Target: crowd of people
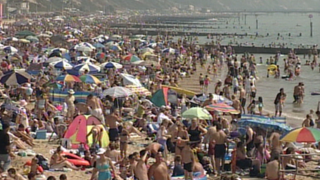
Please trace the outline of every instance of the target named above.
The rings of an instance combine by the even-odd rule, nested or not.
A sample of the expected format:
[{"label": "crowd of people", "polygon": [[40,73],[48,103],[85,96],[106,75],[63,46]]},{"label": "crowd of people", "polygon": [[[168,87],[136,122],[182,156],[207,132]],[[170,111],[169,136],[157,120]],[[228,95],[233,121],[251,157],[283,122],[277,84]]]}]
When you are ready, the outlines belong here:
[{"label": "crowd of people", "polygon": [[[1,67],[1,96],[4,100],[0,110],[2,129],[0,133],[0,153],[1,173],[5,173],[11,178],[20,180],[27,179],[37,179],[36,176],[45,174],[45,170],[53,169],[58,170],[65,168],[77,171],[92,168],[91,179],[103,180],[131,178],[141,180],[166,180],[183,176],[188,179],[210,176],[220,176],[222,172],[232,169],[250,170],[250,175],[270,179],[279,179],[278,168],[279,162],[287,169],[305,165],[305,163],[294,164],[291,156],[280,162],[280,153],[292,154],[296,151],[290,143],[282,144],[279,131],[269,135],[262,129],[247,126],[244,136],[232,134],[238,131],[237,123],[243,114],[270,116],[263,110],[264,102],[256,87],[257,80],[255,55],[248,54],[238,57],[229,46],[224,48],[218,43],[212,48],[198,45],[193,41],[182,38],[175,42],[168,36],[142,36],[139,40],[116,34],[126,33],[104,27],[98,21],[73,19],[55,23],[51,18],[45,18],[27,25],[4,24],[2,40],[4,46]],[[65,132],[75,117],[81,115],[91,115],[98,119],[101,125],[94,124],[86,135],[86,142],[80,142],[77,155],[87,161],[89,165],[85,167],[77,167],[64,156],[67,147],[63,144],[56,149],[46,164],[41,163],[48,157],[35,156],[31,161],[29,170],[24,177],[14,166],[10,167],[11,161],[17,156],[16,151],[31,149],[37,145],[31,134],[41,130],[55,133],[59,139],[64,137]],[[155,106],[150,100],[152,96],[144,95],[124,96],[120,97],[106,96],[104,92],[111,88],[126,86],[122,73],[131,75],[140,81],[142,86],[153,94],[164,86],[179,87],[182,81],[187,81],[200,71],[199,93],[209,94],[207,99],[199,101],[196,96],[190,97],[182,92],[175,94],[173,100],[160,107]],[[214,96],[219,96],[229,99],[232,107],[238,113],[226,114],[211,112],[211,120],[198,118],[187,119],[183,117],[183,113],[192,107],[205,107],[219,102]],[[64,67],[59,69],[55,67],[53,58],[64,59],[61,63],[68,63],[75,65],[83,63],[85,67],[79,70],[79,76],[90,76],[95,66],[101,66],[102,81],[96,84],[76,81],[58,80],[62,76],[72,73]],[[282,87],[274,100],[275,116],[281,116],[286,95]],[[133,141],[132,133],[148,139],[141,151],[128,151]],[[59,88],[66,92],[61,104],[53,100],[50,93],[54,88]],[[42,65],[38,73],[25,81],[21,77],[32,65]],[[304,90],[302,82],[294,90],[294,103],[303,101]],[[24,41],[30,34],[18,40],[12,38],[22,31],[32,32],[38,39]],[[117,67],[106,68],[101,65],[115,61],[122,65],[122,69]],[[103,147],[103,133],[107,130],[110,143],[107,147]],[[78,91],[89,92],[84,103],[76,95]],[[312,126],[312,115],[308,115],[303,124],[304,128]],[[156,133],[150,135],[150,122],[158,126]],[[153,60],[146,60],[146,48]],[[235,146],[232,154],[228,159],[230,146]],[[132,59],[132,55],[140,60],[138,65]],[[59,179],[67,180],[66,174],[61,174]],[[109,32],[110,37],[98,36]],[[267,137],[269,148],[263,142]],[[150,164],[149,158],[155,158],[154,162]],[[266,164],[265,174],[261,168]],[[289,61],[295,54],[289,54]],[[51,175],[48,180],[57,179]],[[101,45],[94,48],[90,44]],[[9,75],[14,78],[4,78]],[[39,22],[43,26],[36,26]],[[319,117],[319,110],[315,113]],[[226,160],[231,160],[229,165]]]}]

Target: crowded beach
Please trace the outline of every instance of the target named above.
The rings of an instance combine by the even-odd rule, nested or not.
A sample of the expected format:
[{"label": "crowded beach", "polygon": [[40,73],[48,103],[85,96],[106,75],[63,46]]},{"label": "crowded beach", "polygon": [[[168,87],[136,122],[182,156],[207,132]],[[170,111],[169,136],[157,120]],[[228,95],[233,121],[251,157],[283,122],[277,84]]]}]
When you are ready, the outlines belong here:
[{"label": "crowded beach", "polygon": [[[169,36],[151,36],[139,34],[130,34],[104,26],[101,19],[81,17],[68,18],[56,17],[49,17],[40,19],[3,24],[1,31],[1,84],[0,173],[0,179],[29,180],[74,180],[78,179],[107,180],[135,179],[139,180],[222,179],[226,180],[256,178],[272,180],[293,179],[319,179],[319,171],[320,111],[319,106],[307,113],[305,119],[295,127],[287,126],[289,119],[283,115],[284,104],[292,99],[296,106],[303,104],[305,93],[304,83],[297,81],[292,96],[279,84],[279,91],[270,102],[263,100],[264,95],[257,91],[262,76],[269,78],[283,78],[289,81],[296,81],[296,77],[303,73],[300,69],[302,61],[312,68],[317,67],[318,53],[314,51],[304,58],[296,55],[294,50],[285,56],[274,55],[268,59],[258,59],[252,54],[236,54],[230,46],[222,46],[218,39],[213,39],[215,45],[209,48],[198,44],[195,37],[180,37],[176,42]],[[257,64],[268,63],[265,73],[257,74]],[[274,111],[265,109],[265,104],[272,104]],[[284,68],[277,63],[284,60]]]}]

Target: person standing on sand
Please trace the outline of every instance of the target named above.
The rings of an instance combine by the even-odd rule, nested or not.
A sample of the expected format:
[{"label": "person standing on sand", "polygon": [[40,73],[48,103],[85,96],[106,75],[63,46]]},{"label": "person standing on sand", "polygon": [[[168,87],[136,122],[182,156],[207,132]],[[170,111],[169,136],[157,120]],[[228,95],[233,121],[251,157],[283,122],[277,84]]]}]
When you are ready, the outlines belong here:
[{"label": "person standing on sand", "polygon": [[119,111],[116,109],[112,114],[107,117],[107,125],[109,128],[109,137],[110,141],[118,141],[119,135],[117,124],[118,121],[118,123],[122,122],[122,120],[120,116],[119,115]]},{"label": "person standing on sand", "polygon": [[148,156],[148,151],[146,150],[141,150],[139,154],[140,154],[140,159],[138,161],[134,170],[134,175],[135,179],[142,180],[146,180],[150,179],[148,177],[148,169],[146,164]]},{"label": "person standing on sand", "polygon": [[240,95],[241,109],[241,113],[244,114],[245,114],[246,110],[245,112],[246,98],[246,92],[244,88],[242,86],[240,90]]},{"label": "person standing on sand", "polygon": [[68,94],[65,99],[65,101],[67,105],[68,109],[67,114],[67,120],[72,120],[75,114],[75,103],[74,105],[75,98],[73,94],[75,93],[73,89],[69,89],[71,90],[68,90]]},{"label": "person standing on sand", "polygon": [[86,102],[89,109],[90,110],[92,115],[99,119],[102,124],[105,125],[105,122],[104,113],[101,100],[97,97],[92,95],[93,94],[89,94],[87,97],[87,102]]},{"label": "person standing on sand", "polygon": [[281,117],[282,111],[286,97],[286,93],[285,95],[284,90],[285,89],[281,88],[279,93],[277,95],[274,101],[275,107],[275,118],[277,115],[279,111],[279,117]]},{"label": "person standing on sand", "polygon": [[182,152],[182,161],[184,165],[183,164],[184,172],[184,176],[186,180],[190,180],[189,179],[193,180],[193,175],[192,175],[194,163],[194,156],[191,148],[189,143],[186,143],[186,144],[183,149]]},{"label": "person standing on sand", "polygon": [[169,172],[168,168],[166,164],[163,160],[162,157],[162,153],[160,152],[159,151],[156,155],[155,160],[156,158],[156,162],[152,165],[151,166],[148,171],[148,177],[149,179],[158,180],[170,180]]},{"label": "person standing on sand", "polygon": [[232,106],[235,110],[239,111],[239,114],[232,114],[231,117],[232,115],[232,120],[237,120],[241,118],[241,106],[240,101],[235,97],[237,96],[233,95],[231,97],[232,102]]},{"label": "person standing on sand", "polygon": [[[213,140],[215,140],[214,152],[215,162],[215,170],[220,176],[220,170],[224,171],[224,163],[225,159],[226,147],[225,143],[229,142],[228,141],[227,136],[224,131],[223,132],[222,126],[219,122],[216,126],[216,132],[213,136]],[[223,166],[222,167],[222,168],[219,167]]]}]

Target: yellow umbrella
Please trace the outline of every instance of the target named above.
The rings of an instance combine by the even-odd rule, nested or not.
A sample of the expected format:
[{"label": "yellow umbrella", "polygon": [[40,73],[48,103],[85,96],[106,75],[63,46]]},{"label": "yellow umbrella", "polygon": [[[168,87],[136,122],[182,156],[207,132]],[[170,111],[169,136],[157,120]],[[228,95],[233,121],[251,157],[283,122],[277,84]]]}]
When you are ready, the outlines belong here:
[{"label": "yellow umbrella", "polygon": [[162,87],[166,87],[175,91],[180,94],[186,94],[188,96],[194,96],[196,93],[195,92],[184,89],[177,87],[170,86],[166,85],[162,85]]},{"label": "yellow umbrella", "polygon": [[155,55],[151,52],[144,52],[146,53],[142,54],[142,58],[145,59],[146,56]]},{"label": "yellow umbrella", "polygon": [[30,41],[26,39],[19,39],[19,42],[26,43],[30,43]]}]

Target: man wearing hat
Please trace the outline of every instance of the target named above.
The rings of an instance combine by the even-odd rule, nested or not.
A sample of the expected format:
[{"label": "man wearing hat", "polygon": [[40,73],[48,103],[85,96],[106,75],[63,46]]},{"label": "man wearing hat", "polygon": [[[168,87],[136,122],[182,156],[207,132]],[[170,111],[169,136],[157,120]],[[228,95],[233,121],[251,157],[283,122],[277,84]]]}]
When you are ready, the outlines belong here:
[{"label": "man wearing hat", "polygon": [[1,138],[0,145],[0,165],[3,164],[2,166],[5,172],[9,167],[11,162],[10,157],[15,157],[15,156],[11,151],[10,144],[10,140],[8,132],[10,129],[10,125],[7,123],[2,123],[2,127],[0,130],[0,140]]},{"label": "man wearing hat", "polygon": [[74,105],[75,98],[73,94],[75,93],[73,89],[69,89],[71,90],[68,90],[68,95],[65,99],[65,101],[67,105],[68,109],[67,110],[67,118],[68,120],[72,120],[75,113],[75,103]]}]

